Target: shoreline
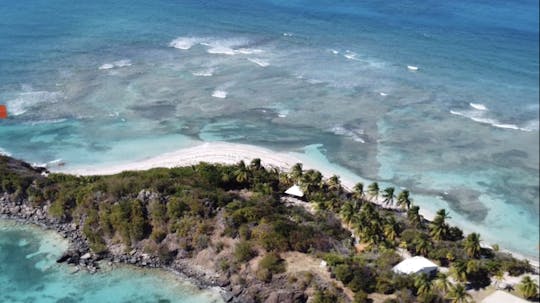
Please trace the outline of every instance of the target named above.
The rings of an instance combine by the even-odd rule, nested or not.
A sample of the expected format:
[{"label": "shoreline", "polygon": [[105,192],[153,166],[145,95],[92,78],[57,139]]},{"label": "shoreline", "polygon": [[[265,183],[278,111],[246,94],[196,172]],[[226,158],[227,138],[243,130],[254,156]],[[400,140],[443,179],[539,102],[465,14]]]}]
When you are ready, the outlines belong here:
[{"label": "shoreline", "polygon": [[74,223],[62,223],[57,220],[49,218],[46,214],[46,211],[40,211],[34,208],[8,200],[6,196],[0,196],[0,220],[7,220],[27,225],[32,225],[47,231],[52,231],[68,242],[68,248],[56,261],[56,263],[66,263],[73,266],[75,270],[74,273],[83,270],[87,270],[91,275],[102,269],[99,263],[106,262],[109,267],[114,268],[115,265],[130,266],[142,269],[153,269],[160,270],[171,273],[177,277],[192,284],[192,285],[200,290],[206,290],[213,291],[220,295],[224,302],[237,302],[235,296],[227,289],[228,283],[221,277],[217,277],[208,272],[202,271],[194,266],[190,266],[188,262],[174,263],[169,265],[162,263],[158,258],[147,258],[143,252],[135,250],[119,254],[109,254],[102,256],[98,256],[92,253],[79,226]]},{"label": "shoreline", "polygon": [[[205,142],[195,146],[181,149],[129,163],[109,166],[105,165],[88,167],[89,166],[65,167],[53,167],[49,169],[54,172],[86,176],[91,175],[106,175],[119,173],[123,171],[133,171],[146,170],[159,167],[168,168],[193,165],[203,162],[225,164],[235,164],[242,160],[248,163],[255,158],[259,158],[264,166],[277,168],[283,171],[288,171],[295,163],[302,163],[304,169],[314,169],[320,171],[324,177],[328,178],[335,174],[339,176],[343,187],[349,192],[359,180],[352,180],[360,176],[343,176],[327,167],[322,167],[299,152],[279,152],[253,145],[223,142]],[[499,251],[511,254],[514,258],[527,261],[538,270],[540,266],[540,259],[535,259],[531,256],[527,256],[501,247]],[[433,212],[421,207],[419,212],[427,221],[432,221],[435,216]],[[384,204],[381,197],[376,201],[371,202],[383,208],[396,208]]]}]

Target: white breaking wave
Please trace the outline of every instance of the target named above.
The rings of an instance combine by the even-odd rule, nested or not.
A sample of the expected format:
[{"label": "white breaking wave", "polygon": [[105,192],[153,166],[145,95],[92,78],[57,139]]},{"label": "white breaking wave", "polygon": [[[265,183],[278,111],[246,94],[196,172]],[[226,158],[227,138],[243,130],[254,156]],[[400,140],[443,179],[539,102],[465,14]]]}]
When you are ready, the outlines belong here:
[{"label": "white breaking wave", "polygon": [[227,91],[221,90],[216,90],[212,93],[212,97],[223,99],[225,99],[227,97],[228,93]]},{"label": "white breaking wave", "polygon": [[170,42],[168,46],[173,47],[178,49],[187,50],[189,49],[195,45],[200,43],[204,41],[204,39],[196,37],[178,37]]},{"label": "white breaking wave", "polygon": [[262,59],[254,58],[248,58],[247,60],[256,64],[262,67],[266,67],[270,65],[271,64],[267,61]]},{"label": "white breaking wave", "polygon": [[11,153],[10,153],[4,149],[0,147],[0,155],[9,156],[11,156]]},{"label": "white breaking wave", "polygon": [[334,49],[330,49],[330,52],[335,55],[339,54],[339,51]]},{"label": "white breaking wave", "polygon": [[115,65],[107,63],[102,65],[97,69],[104,70],[111,69],[115,67],[113,66]]},{"label": "white breaking wave", "polygon": [[514,124],[503,123],[497,120],[490,118],[486,118],[484,115],[484,111],[467,111],[463,112],[451,110],[450,111],[451,114],[464,117],[476,122],[490,125],[494,127],[506,129],[510,129],[524,131],[533,131],[534,129],[527,127],[520,127]]},{"label": "white breaking wave", "polygon": [[364,135],[364,131],[360,129],[358,130],[353,130],[347,129],[344,127],[339,125],[334,127],[331,130],[334,134],[343,136],[350,137],[353,141],[361,143],[365,143],[365,140],[360,136]]},{"label": "white breaking wave", "polygon": [[388,94],[383,92],[379,92],[379,95],[382,96],[387,96]]},{"label": "white breaking wave", "polygon": [[293,33],[288,32],[284,32],[283,35],[284,36],[289,37],[293,36]]},{"label": "white breaking wave", "polygon": [[112,69],[116,67],[120,68],[123,67],[127,67],[132,65],[131,61],[128,59],[121,59],[123,60],[119,60],[112,63],[106,63],[100,66],[99,69],[101,70],[105,70]]},{"label": "white breaking wave", "polygon": [[49,103],[55,103],[59,102],[62,98],[62,94],[58,92],[38,91],[32,92],[26,92],[20,93],[18,97],[14,99],[7,101],[7,105],[10,110],[10,114],[16,116],[23,114],[32,108],[42,104]]},{"label": "white breaking wave", "polygon": [[408,65],[407,66],[408,70],[412,71],[416,71],[420,69],[416,66]]},{"label": "white breaking wave", "polygon": [[201,45],[207,47],[207,52],[211,54],[234,55],[242,54],[243,55],[258,54],[263,52],[263,50],[257,49],[246,48],[250,41],[248,39],[240,38],[236,38],[220,39],[208,37],[178,37],[170,42],[168,46],[183,50],[188,50],[197,45]]},{"label": "white breaking wave", "polygon": [[478,110],[482,111],[486,111],[487,109],[487,108],[484,104],[476,103],[469,103],[470,106],[475,109]]},{"label": "white breaking wave", "polygon": [[350,60],[358,60],[357,55],[358,57],[358,54],[354,52],[347,50],[344,55],[344,57]]},{"label": "white breaking wave", "polygon": [[200,77],[211,77],[215,71],[215,69],[213,68],[208,68],[208,69],[197,71],[192,72],[192,75]]}]

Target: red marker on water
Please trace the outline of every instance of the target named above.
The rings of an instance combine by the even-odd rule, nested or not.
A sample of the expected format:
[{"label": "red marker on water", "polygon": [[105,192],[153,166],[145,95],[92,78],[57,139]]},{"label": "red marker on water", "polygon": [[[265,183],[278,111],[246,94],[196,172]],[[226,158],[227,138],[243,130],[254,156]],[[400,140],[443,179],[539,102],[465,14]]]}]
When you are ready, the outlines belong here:
[{"label": "red marker on water", "polygon": [[5,105],[0,105],[0,119],[6,119],[7,117],[7,109]]}]

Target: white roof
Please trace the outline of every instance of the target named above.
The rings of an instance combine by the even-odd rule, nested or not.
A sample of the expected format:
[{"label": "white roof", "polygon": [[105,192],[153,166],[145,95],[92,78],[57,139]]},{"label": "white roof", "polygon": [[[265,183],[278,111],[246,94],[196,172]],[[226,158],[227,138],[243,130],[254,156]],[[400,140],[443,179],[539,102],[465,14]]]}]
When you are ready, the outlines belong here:
[{"label": "white roof", "polygon": [[513,295],[507,292],[501,291],[502,290],[498,290],[488,296],[481,301],[483,303],[502,303],[500,302],[509,303],[523,303],[530,302],[526,300]]},{"label": "white roof", "polygon": [[393,271],[397,273],[410,274],[417,273],[426,270],[434,270],[438,268],[436,264],[425,258],[421,256],[414,256],[416,257],[409,258],[404,260],[395,266],[393,267]]},{"label": "white roof", "polygon": [[298,185],[293,185],[293,186],[286,190],[285,193],[286,194],[298,197],[303,197],[304,195],[304,194]]}]

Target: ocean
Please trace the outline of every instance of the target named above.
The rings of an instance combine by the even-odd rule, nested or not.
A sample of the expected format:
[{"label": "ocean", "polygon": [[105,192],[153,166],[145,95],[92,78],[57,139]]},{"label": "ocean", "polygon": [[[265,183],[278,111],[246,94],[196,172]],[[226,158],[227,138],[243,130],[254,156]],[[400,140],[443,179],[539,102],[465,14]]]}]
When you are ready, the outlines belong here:
[{"label": "ocean", "polygon": [[53,231],[45,231],[38,227],[0,219],[0,302],[13,303],[33,302],[46,303],[69,303],[82,302],[125,303],[133,302],[150,303],[219,303],[223,301],[217,292],[199,290],[188,282],[179,280],[171,273],[164,272],[156,269],[150,270],[118,265],[113,270],[104,263],[101,271],[95,274],[91,274],[83,270],[76,272],[75,267],[64,264],[57,264],[56,261],[68,247],[68,242]]},{"label": "ocean", "polygon": [[9,119],[0,121],[0,151],[34,163],[64,162],[67,167],[125,163],[209,141],[225,141],[258,145],[281,151],[297,151],[321,163],[360,176],[367,182],[376,180],[384,185],[410,189],[417,205],[434,213],[439,207],[449,210],[452,223],[481,234],[484,241],[538,260],[539,246],[539,3],[533,0],[379,1],[268,0],[250,1],[86,1],[0,1],[0,104],[8,104]]}]

